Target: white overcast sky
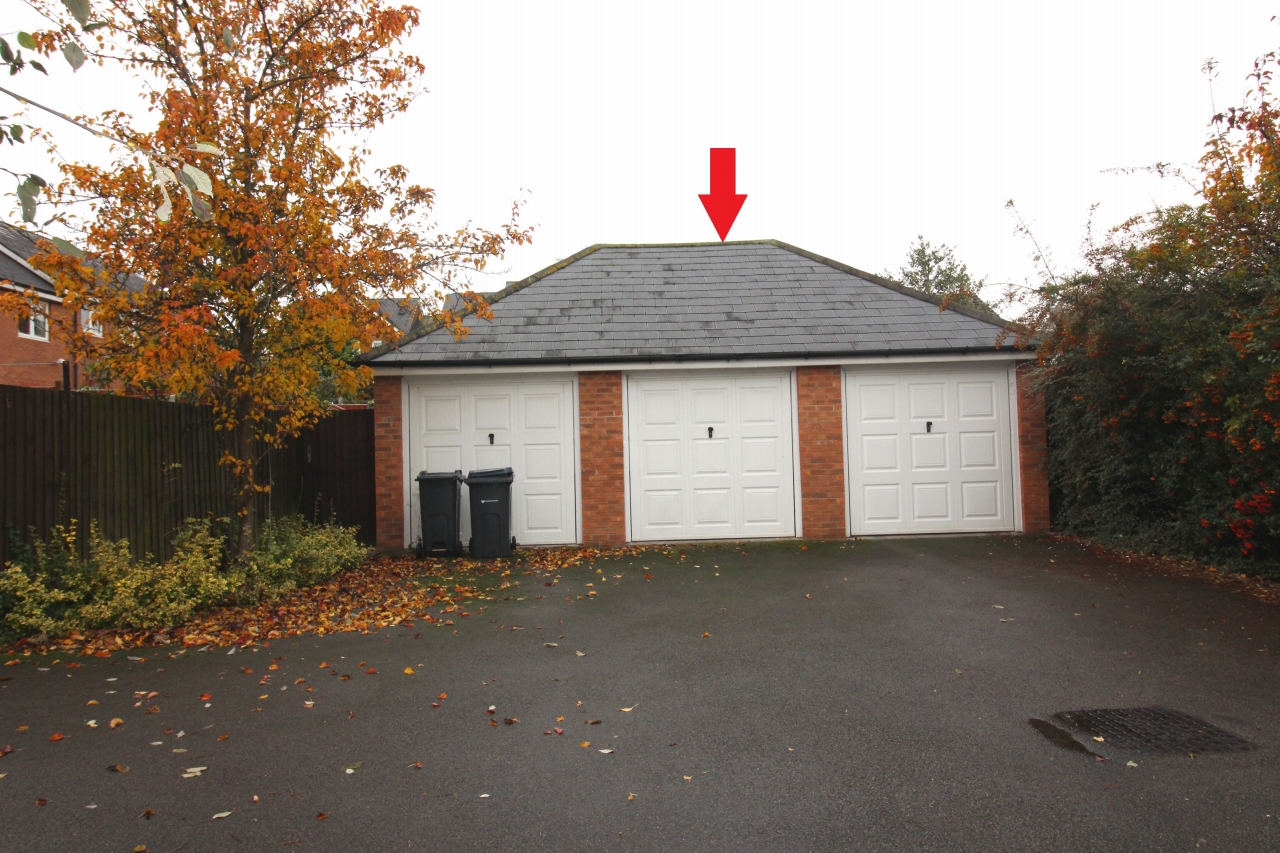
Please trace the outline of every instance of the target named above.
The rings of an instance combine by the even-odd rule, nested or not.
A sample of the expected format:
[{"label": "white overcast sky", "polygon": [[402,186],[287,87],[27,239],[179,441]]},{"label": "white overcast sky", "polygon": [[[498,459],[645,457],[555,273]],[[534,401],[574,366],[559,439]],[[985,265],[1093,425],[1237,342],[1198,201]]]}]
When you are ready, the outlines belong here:
[{"label": "white overcast sky", "polygon": [[[440,226],[503,223],[513,199],[527,192],[526,222],[537,226],[533,245],[514,250],[476,285],[491,291],[596,242],[646,243],[716,240],[696,194],[708,191],[708,148],[737,148],[738,191],[749,196],[728,239],[777,238],[873,272],[898,269],[915,235],[952,245],[974,274],[998,282],[1034,279],[1030,245],[1016,234],[1004,202],[1014,199],[1062,270],[1077,264],[1091,205],[1098,204],[1094,229],[1191,195],[1179,181],[1105,171],[1162,162],[1193,164],[1202,152],[1211,110],[1211,87],[1201,68],[1207,58],[1220,63],[1212,95],[1219,106],[1240,103],[1254,58],[1279,46],[1280,28],[1261,2],[906,2],[897,4],[700,2],[599,3],[458,2],[420,3],[423,23],[407,45],[424,60],[429,93],[369,139],[375,163],[406,163],[415,180],[438,189]],[[48,81],[28,72],[5,83],[79,114],[126,104],[121,77],[89,67],[74,75],[58,61]],[[87,160],[107,157],[106,145],[57,129],[64,152]],[[3,0],[13,13],[4,29],[36,26],[16,0]],[[30,160],[6,147],[6,167]]]}]

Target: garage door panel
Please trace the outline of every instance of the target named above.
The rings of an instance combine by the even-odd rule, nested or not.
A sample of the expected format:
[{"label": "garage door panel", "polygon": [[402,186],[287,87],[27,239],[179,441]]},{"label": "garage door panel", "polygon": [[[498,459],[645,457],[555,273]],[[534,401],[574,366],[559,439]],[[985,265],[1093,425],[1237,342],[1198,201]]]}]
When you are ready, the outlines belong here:
[{"label": "garage door panel", "polygon": [[718,388],[706,389],[692,388],[689,393],[693,423],[700,425],[723,425],[728,421],[729,415],[728,388]]},{"label": "garage door panel", "polygon": [[523,396],[524,420],[523,425],[526,430],[552,430],[557,431],[561,429],[561,400],[559,395],[553,394],[532,394]]},{"label": "garage door panel", "polygon": [[921,483],[912,485],[913,521],[941,521],[950,520],[950,491],[948,483]]},{"label": "garage door panel", "polygon": [[633,539],[728,538],[736,536],[786,536],[795,534],[790,408],[790,380],[788,374],[738,375],[717,373],[662,378],[628,377],[628,449]]},{"label": "garage door panel", "polygon": [[525,479],[530,482],[549,481],[559,481],[562,477],[563,464],[562,455],[563,449],[560,444],[538,444],[523,446]]},{"label": "garage door panel", "polygon": [[898,522],[902,520],[899,497],[900,487],[896,485],[871,485],[863,487],[863,496],[862,505],[864,509],[863,521],[874,523]]},{"label": "garage door panel", "polygon": [[[421,469],[435,473],[509,467],[516,471],[512,489],[512,534],[524,544],[570,544],[578,540],[572,380],[484,380],[442,379],[410,384],[407,475],[411,478]],[[421,520],[416,489],[411,489],[409,543],[416,541]],[[469,490],[462,486],[461,526],[464,543],[470,536]]]},{"label": "garage door panel", "polygon": [[971,469],[994,468],[997,464],[997,437],[995,432],[965,432],[960,435],[961,467],[966,470]]},{"label": "garage door panel", "polygon": [[741,442],[741,469],[744,475],[761,474],[781,474],[779,439],[772,437],[760,437],[758,438],[744,438]]},{"label": "garage door panel", "polygon": [[847,370],[845,381],[845,418],[848,446],[853,449],[848,489],[850,519],[852,532],[939,532],[969,530],[1008,530],[1014,527],[1008,369],[959,369],[948,366],[915,370]]},{"label": "garage door panel", "polygon": [[888,472],[897,471],[899,467],[898,450],[898,435],[862,435],[862,442],[861,467],[863,471]]},{"label": "garage door panel", "polygon": [[644,392],[641,397],[642,422],[647,426],[670,426],[674,427],[679,425],[680,401],[680,393],[678,389],[666,389],[662,390],[649,390]]},{"label": "garage door panel", "polygon": [[963,484],[961,494],[962,514],[965,519],[984,520],[999,519],[999,510],[1000,484],[996,482],[969,482]]},{"label": "garage door panel", "polygon": [[781,490],[776,487],[765,487],[761,488],[747,488],[743,490],[743,517],[746,525],[776,525],[780,523],[783,511]]},{"label": "garage door panel", "polygon": [[511,394],[494,394],[493,395],[475,396],[474,401],[474,422],[476,430],[510,430],[510,410]]},{"label": "garage door panel", "polygon": [[899,417],[896,403],[898,390],[896,385],[879,384],[877,385],[864,385],[859,389],[860,419],[864,422],[887,421],[896,421]]},{"label": "garage door panel", "polygon": [[935,419],[945,418],[946,412],[944,384],[939,382],[915,382],[908,384],[908,394],[910,418],[914,420]]},{"label": "garage door panel", "polygon": [[643,473],[645,477],[680,477],[681,469],[680,461],[681,453],[680,441],[674,440],[652,440],[643,442],[643,458],[644,462]]},{"label": "garage door panel", "polygon": [[957,385],[958,405],[958,414],[961,419],[976,418],[995,418],[995,387],[993,382],[962,382]]},{"label": "garage door panel", "polygon": [[912,458],[912,471],[947,469],[947,437],[945,433],[933,433],[931,434],[916,434],[911,436]]},{"label": "garage door panel", "polygon": [[663,491],[648,491],[645,496],[647,520],[650,526],[661,528],[677,528],[683,526],[683,496],[681,490],[667,490]]},{"label": "garage door panel", "polygon": [[432,432],[461,432],[461,411],[462,401],[460,396],[449,396],[438,398],[429,398],[425,400],[423,406],[425,430]]},{"label": "garage door panel", "polygon": [[732,494],[728,488],[717,489],[695,488],[692,493],[693,497],[694,523],[698,528],[716,527],[731,528],[733,523]]},{"label": "garage door panel", "polygon": [[524,496],[525,525],[528,530],[550,532],[558,531],[561,527],[563,515],[563,499],[561,494],[557,493],[549,494],[528,494]]},{"label": "garage door panel", "polygon": [[513,467],[512,462],[511,447],[502,445],[491,445],[484,444],[475,446],[474,451],[475,466],[478,470],[500,468]]},{"label": "garage door panel", "polygon": [[462,447],[456,445],[449,447],[436,447],[428,448],[426,452],[426,465],[420,469],[436,473],[445,473],[462,470]]}]

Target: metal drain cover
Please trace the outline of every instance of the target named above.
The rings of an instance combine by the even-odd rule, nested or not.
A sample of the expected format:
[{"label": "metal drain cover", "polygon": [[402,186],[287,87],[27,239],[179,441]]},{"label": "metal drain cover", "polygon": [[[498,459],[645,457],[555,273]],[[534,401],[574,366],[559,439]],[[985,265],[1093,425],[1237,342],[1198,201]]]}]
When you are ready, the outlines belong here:
[{"label": "metal drain cover", "polygon": [[1068,711],[1055,714],[1054,719],[1069,728],[1085,735],[1099,746],[1120,752],[1142,755],[1175,755],[1246,752],[1255,748],[1252,744],[1212,724],[1179,711],[1158,707],[1141,707]]}]

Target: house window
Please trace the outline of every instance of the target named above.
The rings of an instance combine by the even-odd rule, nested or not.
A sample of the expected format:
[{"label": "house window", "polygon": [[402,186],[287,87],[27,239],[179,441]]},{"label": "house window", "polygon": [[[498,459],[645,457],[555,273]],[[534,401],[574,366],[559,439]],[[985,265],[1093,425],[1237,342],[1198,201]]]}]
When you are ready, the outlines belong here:
[{"label": "house window", "polygon": [[47,341],[49,337],[48,308],[42,302],[38,307],[34,308],[29,316],[22,318],[18,320],[18,331],[20,337]]},{"label": "house window", "polygon": [[101,338],[103,334],[101,323],[94,318],[94,313],[92,308],[80,308],[80,320],[82,329],[87,333]]}]

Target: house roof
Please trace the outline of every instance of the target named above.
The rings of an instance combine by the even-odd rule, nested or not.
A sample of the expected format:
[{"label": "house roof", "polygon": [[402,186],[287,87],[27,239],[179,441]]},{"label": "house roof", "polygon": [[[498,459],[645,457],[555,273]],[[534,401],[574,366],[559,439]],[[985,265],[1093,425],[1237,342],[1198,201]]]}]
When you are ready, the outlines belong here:
[{"label": "house roof", "polygon": [[720,243],[592,246],[489,297],[494,320],[465,319],[469,335],[460,341],[434,323],[367,354],[363,360],[377,367],[719,359],[974,352],[1000,349],[1008,324],[996,316],[960,304],[943,307],[940,299],[781,242],[769,240]]},{"label": "house roof", "polygon": [[39,293],[52,295],[56,292],[49,279],[31,268],[25,261],[37,253],[36,243],[42,236],[4,222],[0,222],[0,281],[8,282],[22,288],[29,288]]}]

